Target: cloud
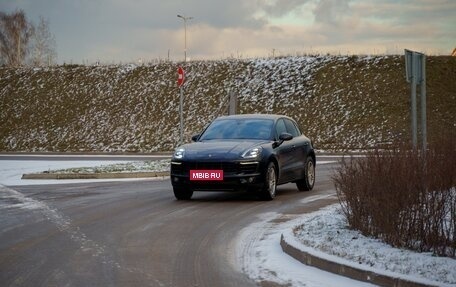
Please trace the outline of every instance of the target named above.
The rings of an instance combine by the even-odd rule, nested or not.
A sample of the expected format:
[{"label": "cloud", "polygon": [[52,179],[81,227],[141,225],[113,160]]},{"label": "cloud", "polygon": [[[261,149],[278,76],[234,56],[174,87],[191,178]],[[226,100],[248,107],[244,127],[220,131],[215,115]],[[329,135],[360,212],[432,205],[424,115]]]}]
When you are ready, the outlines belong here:
[{"label": "cloud", "polygon": [[183,55],[183,36],[184,32],[182,19],[177,18],[177,13],[194,17],[188,23],[188,48],[190,57],[204,59],[234,56],[251,57],[271,55],[273,49],[279,54],[291,54],[310,52],[370,53],[384,51],[400,53],[404,47],[437,53],[449,53],[456,44],[456,1],[452,0],[248,0],[223,1],[219,0],[136,0],[132,1],[116,0],[40,0],[0,1],[0,11],[10,12],[17,8],[24,9],[28,17],[37,23],[40,14],[49,20],[51,31],[55,34],[60,62],[87,60],[91,61],[120,62],[143,59],[167,58],[168,50],[172,59],[181,59]]},{"label": "cloud", "polygon": [[352,17],[351,11],[349,5],[350,0],[320,0],[317,4],[314,11],[315,19],[317,23],[329,24],[334,26],[339,24],[346,19]]},{"label": "cloud", "polygon": [[265,12],[266,14],[270,16],[279,17],[284,16],[292,12],[296,12],[298,10],[304,5],[312,1],[310,0],[277,0],[269,1],[265,0],[267,1],[262,1],[258,8]]}]

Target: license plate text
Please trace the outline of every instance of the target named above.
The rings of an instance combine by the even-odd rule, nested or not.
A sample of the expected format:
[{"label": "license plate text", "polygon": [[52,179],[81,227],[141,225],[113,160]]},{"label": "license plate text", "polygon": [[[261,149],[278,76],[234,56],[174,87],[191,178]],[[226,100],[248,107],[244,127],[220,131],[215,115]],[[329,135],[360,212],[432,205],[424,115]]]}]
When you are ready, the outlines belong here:
[{"label": "license plate text", "polygon": [[199,181],[197,180],[204,181],[223,181],[223,170],[190,170],[190,180],[193,181]]}]

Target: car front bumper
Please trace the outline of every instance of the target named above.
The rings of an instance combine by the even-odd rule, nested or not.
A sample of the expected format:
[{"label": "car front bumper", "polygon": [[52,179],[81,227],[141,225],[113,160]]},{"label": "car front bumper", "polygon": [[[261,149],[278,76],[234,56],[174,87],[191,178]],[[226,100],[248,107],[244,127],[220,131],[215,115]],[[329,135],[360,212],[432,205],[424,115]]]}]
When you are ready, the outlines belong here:
[{"label": "car front bumper", "polygon": [[[221,162],[194,162],[172,161],[171,164],[171,182],[174,188],[190,189],[196,191],[236,191],[260,188],[264,185],[264,174],[260,171],[262,170],[260,162],[243,161],[235,162],[229,162],[225,163]],[[223,170],[224,175],[223,180],[218,181],[190,180],[190,170]]]},{"label": "car front bumper", "polygon": [[263,186],[264,182],[261,174],[254,174],[234,176],[225,176],[223,181],[191,181],[188,176],[172,175],[171,173],[171,182],[174,188],[183,188],[190,189],[196,191],[239,191],[246,190],[254,188],[259,188]]}]

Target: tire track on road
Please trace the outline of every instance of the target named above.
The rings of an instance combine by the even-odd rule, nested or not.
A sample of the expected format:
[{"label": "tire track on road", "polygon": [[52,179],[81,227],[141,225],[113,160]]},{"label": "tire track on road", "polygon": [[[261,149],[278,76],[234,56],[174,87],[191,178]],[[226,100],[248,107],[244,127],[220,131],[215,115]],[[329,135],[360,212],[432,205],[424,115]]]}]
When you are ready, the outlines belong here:
[{"label": "tire track on road", "polygon": [[154,275],[135,268],[124,268],[107,253],[105,246],[90,239],[80,229],[80,228],[72,223],[71,219],[62,214],[56,209],[52,208],[44,202],[34,199],[6,186],[0,185],[0,209],[17,209],[34,210],[38,211],[61,232],[65,233],[69,236],[71,240],[77,244],[82,252],[90,254],[91,257],[98,259],[101,264],[106,265],[112,269],[123,270],[127,272],[144,276],[154,282],[154,286],[158,285],[159,286],[166,286],[152,276]]}]

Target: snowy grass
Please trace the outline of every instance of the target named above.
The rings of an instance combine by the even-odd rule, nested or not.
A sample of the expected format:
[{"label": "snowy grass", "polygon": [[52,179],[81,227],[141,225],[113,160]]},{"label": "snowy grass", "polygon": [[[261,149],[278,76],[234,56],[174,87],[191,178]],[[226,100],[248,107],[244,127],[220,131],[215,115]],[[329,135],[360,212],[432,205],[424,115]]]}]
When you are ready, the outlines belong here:
[{"label": "snowy grass", "polygon": [[[387,145],[399,138],[409,138],[409,86],[404,79],[404,59],[400,56],[317,56],[310,56],[263,59],[207,61],[193,61],[185,64],[187,82],[184,87],[185,102],[184,107],[185,141],[189,141],[192,135],[201,131],[208,122],[225,111],[223,103],[230,91],[239,96],[241,113],[275,113],[289,115],[297,120],[305,134],[309,136],[320,149],[331,150],[364,149]],[[0,151],[61,151],[136,152],[169,151],[176,147],[179,137],[179,91],[177,87],[177,64],[167,62],[142,66],[130,65],[117,65],[92,67],[71,65],[38,69],[0,67],[0,123]],[[456,129],[456,80],[456,59],[449,57],[428,57],[427,69],[428,115],[429,138],[436,129]]]},{"label": "snowy grass", "polygon": [[348,225],[339,205],[337,204],[315,213],[301,217],[302,222],[293,229],[293,234],[299,242],[306,246],[313,248],[327,254],[336,256],[350,261],[354,267],[366,267],[400,274],[419,279],[424,279],[447,284],[456,284],[456,260],[445,257],[437,257],[430,253],[421,253],[415,252],[405,249],[400,249],[394,248],[377,239],[363,236],[360,232],[349,229]]}]

